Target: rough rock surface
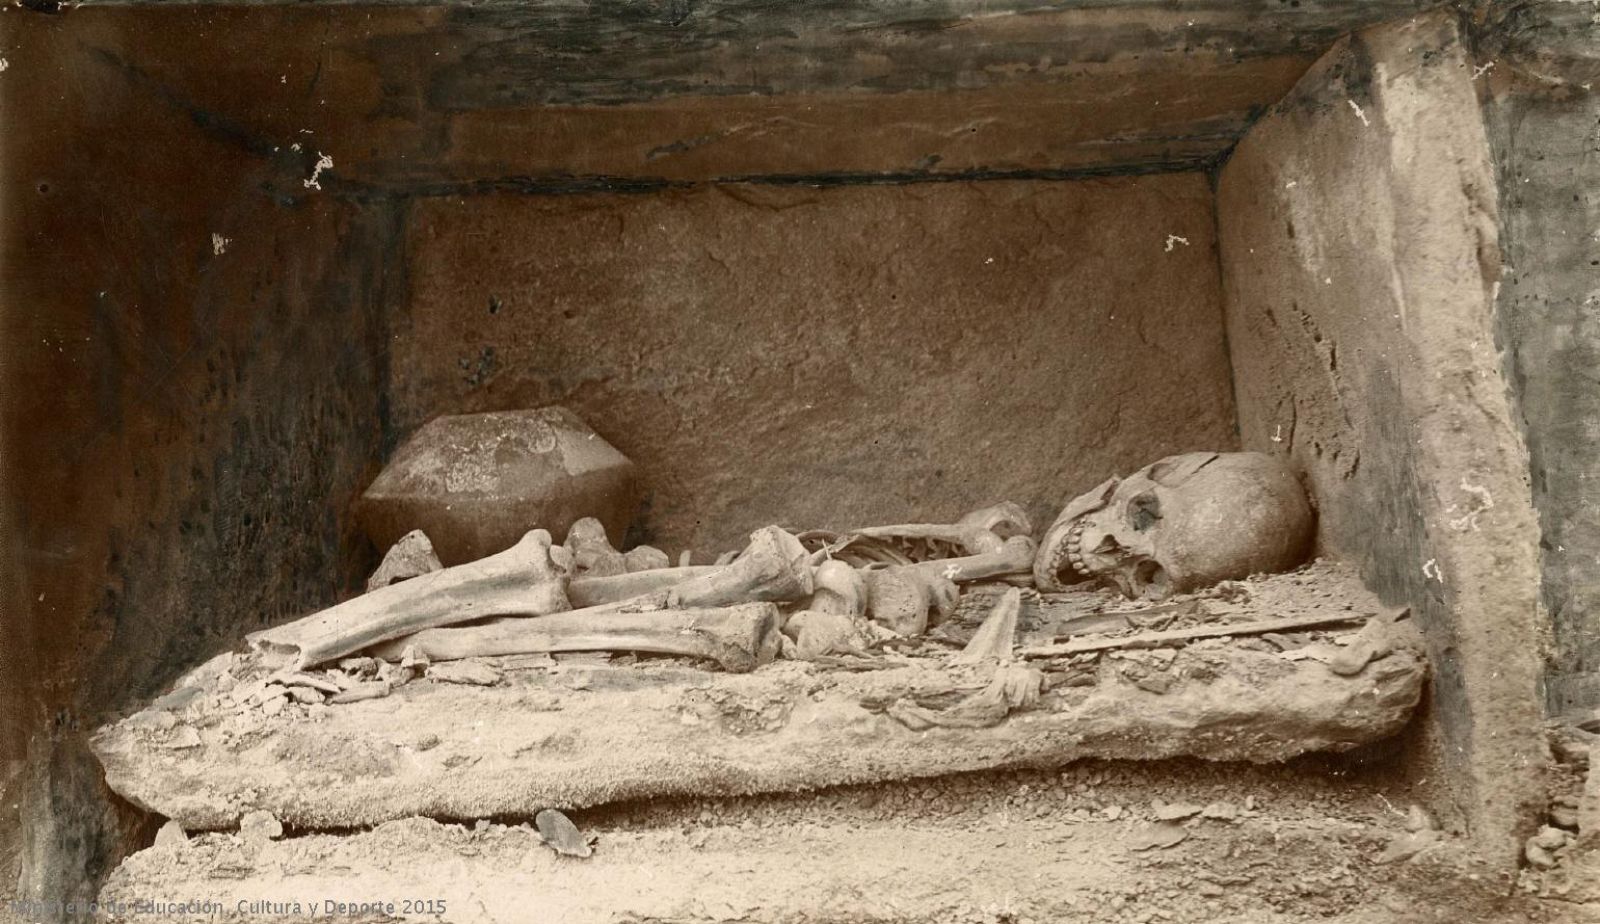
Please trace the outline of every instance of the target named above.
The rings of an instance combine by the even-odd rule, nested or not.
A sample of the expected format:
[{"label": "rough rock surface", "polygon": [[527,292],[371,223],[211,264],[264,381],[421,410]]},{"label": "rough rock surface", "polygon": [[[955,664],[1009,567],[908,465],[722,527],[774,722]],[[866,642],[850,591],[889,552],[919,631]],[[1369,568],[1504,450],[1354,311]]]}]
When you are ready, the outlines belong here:
[{"label": "rough rock surface", "polygon": [[357,510],[364,528],[378,548],[387,548],[412,531],[421,530],[431,539],[441,562],[448,566],[475,560],[507,549],[536,527],[562,537],[576,521],[587,516],[597,518],[618,542],[634,516],[637,496],[635,465],[570,412],[557,406],[530,410],[444,416],[427,422],[401,446],[361,498]]},{"label": "rough rock surface", "polygon": [[1352,35],[1339,43],[1241,143],[1221,173],[1218,190],[1220,239],[1241,437],[1247,448],[1288,455],[1304,472],[1319,506],[1319,546],[1347,558],[1382,599],[1410,604],[1436,667],[1429,704],[1438,736],[1431,767],[1420,748],[1413,775],[1452,788],[1447,804],[1463,807],[1488,850],[1510,852],[1540,801],[1543,639],[1539,601],[1540,532],[1530,493],[1526,456],[1495,343],[1494,295],[1502,285],[1494,177],[1473,72],[1454,14],[1443,11]]},{"label": "rough rock surface", "polygon": [[[308,922],[310,901],[395,901],[394,918],[435,920],[425,912],[407,914],[402,901],[445,901],[443,920],[464,923],[529,921],[531,900],[538,919],[574,924],[623,921],[902,922],[941,924],[1244,922],[1251,924],[1555,921],[1517,906],[1504,878],[1463,858],[1459,839],[1445,835],[1427,852],[1388,866],[1376,862],[1391,841],[1406,836],[1407,795],[1353,763],[1336,774],[1309,764],[1261,767],[1176,761],[1144,766],[1090,761],[1059,772],[1015,771],[897,784],[847,787],[811,794],[633,804],[575,814],[579,830],[597,840],[588,860],[556,856],[529,823],[444,824],[425,818],[400,819],[359,833],[309,835],[265,844],[249,844],[233,834],[203,834],[185,846],[148,849],[125,861],[100,893],[104,903],[160,896],[204,895],[220,906],[220,920]],[[1202,806],[1200,813],[1177,821],[1186,837],[1174,847],[1135,851],[1139,834],[1169,803]]]},{"label": "rough rock surface", "polygon": [[1022,504],[1035,523],[1049,523],[1064,499],[1170,452],[1234,448],[1236,437],[1215,255],[1211,191],[1202,173],[1071,181],[816,188],[730,185],[641,196],[479,197],[468,210],[451,198],[418,200],[413,207],[408,246],[408,300],[395,317],[391,381],[396,424],[409,428],[437,414],[557,403],[572,409],[641,467],[647,499],[638,534],[616,548],[646,541],[676,557],[687,547],[703,562],[742,545],[749,530],[772,522],[799,529],[946,521],[1006,498]]},{"label": "rough rock surface", "polygon": [[[174,723],[153,708],[103,730],[94,739],[110,785],[129,799],[197,830],[233,827],[244,812],[264,808],[295,828],[349,827],[416,815],[446,818],[527,815],[549,807],[578,808],[640,798],[805,790],[850,783],[926,777],[999,767],[1058,766],[1087,756],[1150,759],[1192,755],[1217,760],[1280,761],[1308,751],[1348,749],[1392,735],[1406,722],[1421,693],[1425,670],[1415,652],[1400,646],[1345,677],[1327,662],[1360,635],[1347,629],[1256,638],[1200,640],[1184,648],[1132,649],[1027,661],[1045,674],[1046,688],[1038,702],[986,727],[936,727],[917,732],[896,716],[940,714],[990,683],[993,668],[951,666],[954,649],[937,644],[855,661],[817,663],[777,662],[743,675],[718,674],[671,659],[613,663],[528,658],[500,661],[502,682],[488,688],[416,680],[383,698],[333,706],[286,706],[272,715],[228,691],[256,686],[219,671]],[[1228,584],[1140,617],[1166,624],[1285,612],[1282,601],[1299,599],[1303,612],[1343,613],[1354,601],[1346,573],[1320,565],[1296,574]],[[960,611],[942,630],[952,647],[977,628]],[[1081,593],[1082,604],[1111,612],[1133,604],[1103,594]],[[198,736],[195,747],[170,747],[179,732]],[[1196,616],[1202,603],[1220,612]]]}]

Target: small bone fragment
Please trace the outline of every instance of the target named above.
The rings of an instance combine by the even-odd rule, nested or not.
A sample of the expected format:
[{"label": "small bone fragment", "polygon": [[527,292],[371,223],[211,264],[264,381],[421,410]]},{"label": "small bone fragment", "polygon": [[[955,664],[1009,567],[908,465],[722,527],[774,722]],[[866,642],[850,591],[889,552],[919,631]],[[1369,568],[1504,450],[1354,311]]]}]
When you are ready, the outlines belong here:
[{"label": "small bone fragment", "polygon": [[953,664],[977,664],[986,661],[1004,662],[1011,660],[1021,603],[1021,591],[1017,588],[1011,588],[1004,593],[964,649],[952,659]]},{"label": "small bone fragment", "polygon": [[830,560],[819,565],[814,574],[815,589],[806,609],[811,611],[838,614],[853,617],[863,616],[866,609],[866,584],[859,571],[840,561]]},{"label": "small bone fragment", "polygon": [[1203,811],[1203,807],[1190,803],[1166,803],[1158,801],[1154,804],[1153,815],[1159,821],[1180,821],[1198,815]]},{"label": "small bone fragment", "polygon": [[1338,651],[1326,661],[1330,670],[1342,676],[1350,676],[1359,673],[1370,662],[1387,655],[1393,650],[1394,640],[1389,630],[1392,619],[1387,615],[1372,619],[1365,623],[1348,645]]},{"label": "small bone fragment", "polygon": [[284,830],[281,823],[271,812],[258,810],[247,813],[240,819],[240,835],[247,840],[260,841],[273,840],[282,836]]},{"label": "small bone fragment", "polygon": [[507,551],[473,562],[440,570],[371,592],[302,619],[247,636],[252,646],[270,656],[290,659],[295,669],[309,668],[380,642],[436,626],[492,616],[545,614],[569,609],[562,576],[551,557],[551,538],[545,530],[533,530]]},{"label": "small bone fragment", "polygon": [[1146,826],[1129,837],[1129,849],[1137,851],[1142,851],[1157,848],[1165,849],[1176,845],[1188,837],[1188,830],[1169,821],[1160,821]]},{"label": "small bone fragment", "polygon": [[338,685],[331,681],[303,673],[295,672],[280,672],[268,678],[268,683],[273,683],[286,687],[308,687],[329,694],[340,692]]},{"label": "small bone fragment", "polygon": [[647,545],[640,545],[623,553],[624,563],[628,573],[666,569],[670,566],[670,561],[665,552]]},{"label": "small bone fragment", "polygon": [[869,646],[864,631],[864,624],[860,617],[842,613],[808,610],[802,610],[790,616],[785,625],[785,633],[794,639],[793,659],[811,661],[827,655],[861,653]]},{"label": "small bone fragment", "polygon": [[153,847],[172,847],[185,845],[188,841],[188,837],[182,825],[177,820],[168,820],[161,827],[156,834]]},{"label": "small bone fragment", "polygon": [[426,673],[427,678],[442,682],[483,686],[492,686],[502,679],[502,673],[492,666],[474,659],[454,660],[428,666]]},{"label": "small bone fragment", "polygon": [[930,709],[902,700],[889,707],[887,714],[914,730],[923,730],[930,727],[959,728],[987,728],[1000,724],[1010,712],[1036,706],[1042,693],[1043,676],[1040,671],[1021,665],[1003,665],[998,667],[989,684],[982,690],[967,697],[947,710]]},{"label": "small bone fragment", "polygon": [[544,809],[535,816],[535,826],[544,842],[560,855],[587,858],[592,855],[593,850],[588,841],[564,813],[552,809]]},{"label": "small bone fragment", "polygon": [[183,725],[170,735],[164,745],[167,749],[179,750],[200,747],[203,743],[198,732],[193,726]]},{"label": "small bone fragment", "polygon": [[678,566],[681,568],[692,566],[692,550],[686,549],[680,553]]},{"label": "small bone fragment", "polygon": [[953,612],[958,593],[953,583],[943,577],[920,570],[914,564],[867,571],[864,575],[867,588],[867,615],[874,621],[902,635],[909,636],[920,635],[931,625],[936,624]]},{"label": "small bone fragment", "polygon": [[203,692],[204,688],[198,685],[182,686],[152,702],[153,707],[167,710],[180,711],[186,708],[198,698]]},{"label": "small bone fragment", "polygon": [[564,546],[572,556],[572,577],[588,576],[595,577],[613,576],[629,572],[624,556],[610,544],[603,526],[599,520],[592,517],[585,517],[574,522],[567,534]]},{"label": "small bone fragment", "polygon": [[391,684],[385,680],[358,684],[345,691],[332,695],[326,702],[330,704],[343,704],[385,697],[391,693]]},{"label": "small bone fragment", "polygon": [[[403,640],[435,661],[540,652],[631,651],[688,656],[715,660],[730,672],[745,672],[774,658],[779,642],[777,606],[769,603],[750,603],[732,606],[649,610],[636,613],[607,608],[574,611],[536,618],[504,619],[478,626],[430,629]],[[394,643],[373,650],[380,657],[394,657]]]},{"label": "small bone fragment", "polygon": [[319,704],[324,702],[325,696],[322,692],[312,688],[299,686],[287,688],[288,698],[303,704]]},{"label": "small bone fragment", "polygon": [[369,578],[365,586],[368,592],[428,573],[439,570],[443,567],[428,537],[420,530],[413,530],[400,538],[387,552],[379,566]]},{"label": "small bone fragment", "polygon": [[1204,638],[1254,635],[1285,630],[1364,621],[1371,617],[1370,613],[1345,612],[1250,622],[1212,624],[1184,629],[1139,634],[1125,637],[1086,639],[1059,644],[1027,648],[1020,651],[1023,657],[1052,657],[1121,648],[1140,648],[1161,647],[1164,643]]},{"label": "small bone fragment", "polygon": [[409,671],[417,668],[426,669],[431,662],[431,658],[425,653],[419,653],[414,645],[403,644],[398,662],[401,669]]}]

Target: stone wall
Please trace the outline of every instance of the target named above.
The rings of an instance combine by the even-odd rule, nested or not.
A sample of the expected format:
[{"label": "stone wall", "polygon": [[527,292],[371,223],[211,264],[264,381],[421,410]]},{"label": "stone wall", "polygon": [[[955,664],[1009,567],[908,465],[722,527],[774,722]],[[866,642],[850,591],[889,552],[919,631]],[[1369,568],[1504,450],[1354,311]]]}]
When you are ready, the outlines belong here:
[{"label": "stone wall", "polygon": [[1534,496],[1543,529],[1543,594],[1553,633],[1548,688],[1549,707],[1557,712],[1590,710],[1600,705],[1600,506],[1593,500],[1600,477],[1600,198],[1600,2],[1537,2],[1491,5],[1474,22],[1481,93],[1499,180],[1500,236],[1504,267],[1496,305],[1501,337],[1526,434]]},{"label": "stone wall", "polygon": [[373,473],[384,448],[382,296],[385,242],[397,238],[397,210],[388,205],[352,206],[304,185],[299,158],[276,159],[214,114],[189,107],[148,75],[185,65],[184,47],[147,57],[133,70],[105,51],[125,40],[119,20],[44,16],[15,10],[7,15],[0,99],[7,122],[28,127],[5,135],[0,175],[4,363],[0,383],[0,447],[4,447],[4,618],[0,620],[0,746],[7,760],[0,823],[1,897],[16,885],[29,897],[53,901],[85,900],[129,843],[149,834],[139,816],[110,798],[82,738],[103,718],[152,694],[193,663],[236,643],[245,631],[332,602],[364,576],[371,556],[345,510]]},{"label": "stone wall", "polygon": [[1172,451],[1234,446],[1234,419],[1220,309],[1210,185],[1200,173],[1079,182],[1004,182],[798,189],[742,184],[633,196],[439,198],[415,204],[410,223],[408,305],[395,321],[391,377],[395,425],[405,431],[444,413],[564,403],[640,465],[649,494],[635,538],[706,554],[740,547],[749,531],[772,522],[805,527],[952,520],[967,510],[1011,498],[1043,525],[1069,496]]},{"label": "stone wall", "polygon": [[1284,101],[1245,137],[1220,175],[1218,208],[1228,324],[1244,445],[1287,455],[1303,468],[1320,506],[1321,547],[1359,564],[1365,579],[1389,603],[1408,605],[1425,631],[1434,670],[1430,720],[1447,787],[1435,790],[1436,804],[1504,860],[1514,856],[1513,834],[1531,824],[1540,799],[1537,769],[1542,759],[1539,653],[1538,536],[1523,450],[1495,342],[1494,296],[1500,277],[1494,173],[1472,81],[1473,69],[1452,14],[1440,13],[1361,32],[1335,46]]}]

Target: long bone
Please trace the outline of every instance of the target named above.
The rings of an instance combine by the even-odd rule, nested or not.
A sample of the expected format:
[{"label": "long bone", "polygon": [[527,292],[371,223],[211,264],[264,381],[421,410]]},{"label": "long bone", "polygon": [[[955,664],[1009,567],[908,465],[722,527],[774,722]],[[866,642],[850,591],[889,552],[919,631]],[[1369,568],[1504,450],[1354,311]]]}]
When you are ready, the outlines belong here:
[{"label": "long bone", "polygon": [[[809,596],[814,588],[811,556],[795,537],[777,526],[768,526],[751,534],[749,545],[730,564],[655,569],[619,575],[572,579],[567,590],[574,607],[595,607],[647,598],[669,606],[717,606],[748,602],[791,602]],[[670,602],[664,594],[672,594]]]},{"label": "long bone", "polygon": [[[293,658],[296,670],[310,667],[381,642],[454,623],[500,616],[540,616],[572,609],[565,582],[565,549],[552,549],[549,533],[535,530],[506,552],[381,588],[298,621],[250,635],[250,644],[270,655]],[[639,610],[717,607],[751,602],[799,600],[809,596],[813,588],[809,555],[795,538],[775,526],[755,531],[744,554],[730,566],[702,571],[644,595],[607,605]]]},{"label": "long bone", "polygon": [[956,562],[966,566],[958,569],[956,580],[975,580],[1017,572],[1012,563],[1022,540],[1027,542],[1033,528],[1021,507],[1010,501],[968,513],[955,524],[904,524],[861,528],[839,534],[820,529],[803,533],[799,538],[818,555],[835,558],[857,567],[938,564]]},{"label": "long bone", "polygon": [[532,530],[508,550],[472,562],[431,572],[380,588],[301,619],[248,635],[247,641],[271,660],[289,660],[297,670],[315,666],[380,642],[450,623],[503,615],[542,615],[571,609],[565,590],[565,569],[555,558],[565,558],[564,550],[552,556],[552,539],[546,530]]},{"label": "long bone", "polygon": [[1030,573],[1036,552],[1036,545],[1029,536],[1019,535],[1006,539],[994,550],[974,555],[915,563],[908,567],[958,583]]},{"label": "long bone", "polygon": [[534,618],[506,618],[483,625],[436,628],[382,644],[372,654],[396,661],[407,648],[435,662],[469,657],[583,651],[630,651],[688,656],[715,660],[729,672],[746,672],[773,659],[779,647],[779,616],[776,604],[761,602],[719,607],[630,611],[607,607],[566,612]]}]

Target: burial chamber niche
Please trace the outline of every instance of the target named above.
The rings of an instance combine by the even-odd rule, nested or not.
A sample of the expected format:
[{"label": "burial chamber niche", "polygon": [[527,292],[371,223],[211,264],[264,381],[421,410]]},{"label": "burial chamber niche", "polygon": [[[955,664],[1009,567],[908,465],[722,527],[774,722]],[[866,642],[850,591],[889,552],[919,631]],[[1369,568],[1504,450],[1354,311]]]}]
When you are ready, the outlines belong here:
[{"label": "burial chamber niche", "polygon": [[[20,840],[7,855],[31,911],[70,917],[66,902],[204,891],[198,851],[326,849],[366,872],[338,886],[404,889],[359,863],[377,841],[401,845],[411,869],[434,868],[465,830],[587,850],[539,809],[567,809],[600,826],[658,799],[661,818],[616,826],[621,882],[679,848],[660,831],[677,807],[817,788],[873,803],[932,780],[980,806],[1018,773],[1129,775],[1125,798],[1159,791],[1145,850],[1239,820],[1183,813],[1182,780],[1199,775],[1225,816],[1241,779],[1322,794],[1346,774],[1360,794],[1415,802],[1428,824],[1395,837],[1459,842],[1501,876],[1540,813],[1536,524],[1494,341],[1495,178],[1457,18],[1409,3],[1304,3],[1261,21],[1241,4],[1033,6],[984,17],[954,6],[936,23],[893,4],[845,4],[828,23],[777,8],[663,11],[518,7],[90,7],[12,17],[4,102],[41,127],[5,147],[7,287],[41,306],[39,317],[7,316],[24,347],[6,375],[63,387],[7,391],[6,433],[69,461],[12,477],[5,511],[30,553],[7,563],[14,671],[6,785]],[[638,500],[609,541],[707,565],[764,526],[828,530],[955,519],[1001,500],[1017,503],[1037,541],[1068,500],[1175,453],[1256,451],[1289,465],[1318,518],[1311,569],[1153,607],[1082,593],[1013,599],[991,581],[954,603],[957,651],[1009,605],[1021,645],[1048,648],[1047,619],[1123,619],[1119,633],[1201,630],[1192,649],[1069,652],[1042,676],[1067,706],[1027,734],[1028,679],[956,715],[961,685],[846,665],[795,695],[790,676],[641,660],[679,699],[649,700],[589,658],[489,664],[487,688],[427,676],[360,703],[218,665],[247,635],[358,597],[383,552],[357,525],[358,500],[407,438],[439,416],[564,407],[638,467]],[[1198,658],[1278,683],[1237,709],[1300,709],[1279,726],[1252,720],[1174,739],[1170,667]],[[1324,663],[1365,643],[1338,615],[1358,611],[1417,635],[1343,674]],[[1309,620],[1236,652],[1204,634],[1215,618]],[[291,888],[293,856],[240,861],[255,895]],[[928,861],[909,919],[946,919],[939,863]],[[1071,710],[1113,682],[1131,691],[1105,718]],[[686,894],[669,886],[640,900],[639,915],[679,913]],[[756,842],[718,847],[744,853],[761,880],[783,850]],[[1274,761],[1361,743],[1332,770]],[[528,888],[571,894],[560,867],[539,867]],[[81,261],[12,260],[45,239]],[[1401,663],[1427,675],[1423,702],[1390,670]],[[807,718],[846,737],[781,739]],[[838,913],[781,889],[772,907]],[[63,99],[45,114],[23,101],[46,85]],[[752,889],[736,875],[716,887],[728,902]],[[571,898],[570,919],[608,912]],[[871,852],[868,840],[805,849]]]}]

